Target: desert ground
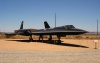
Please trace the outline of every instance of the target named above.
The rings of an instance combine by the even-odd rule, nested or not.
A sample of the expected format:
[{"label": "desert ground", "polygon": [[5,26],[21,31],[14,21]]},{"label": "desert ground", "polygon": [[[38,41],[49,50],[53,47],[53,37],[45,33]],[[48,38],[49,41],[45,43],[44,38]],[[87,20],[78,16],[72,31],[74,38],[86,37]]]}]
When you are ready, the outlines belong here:
[{"label": "desert ground", "polygon": [[[27,40],[29,39],[0,39],[0,63],[100,63],[100,59],[99,61],[100,55],[100,40],[98,40],[98,41],[95,45],[94,40],[96,39],[61,39],[63,42],[60,44],[49,43],[44,41],[33,41],[31,42]],[[96,48],[95,46],[96,44]]]},{"label": "desert ground", "polygon": [[1,39],[0,42],[0,50],[24,50],[39,51],[75,51],[73,52],[78,51],[88,51],[96,49],[95,48],[99,49],[100,47],[100,40],[98,40],[97,44],[96,42],[96,47],[95,44],[94,40],[90,40],[80,39],[81,40],[75,39],[61,39],[62,41],[62,43],[60,44],[49,43],[45,41],[44,42],[40,41],[36,40],[38,41],[31,41],[31,42],[27,39],[28,40],[22,39]]}]

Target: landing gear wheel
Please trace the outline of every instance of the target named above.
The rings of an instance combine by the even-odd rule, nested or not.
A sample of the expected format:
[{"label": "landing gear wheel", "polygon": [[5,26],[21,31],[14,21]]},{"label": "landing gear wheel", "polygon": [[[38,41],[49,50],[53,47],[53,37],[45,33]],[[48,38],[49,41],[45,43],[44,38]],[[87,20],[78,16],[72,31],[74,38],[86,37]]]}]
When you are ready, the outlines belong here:
[{"label": "landing gear wheel", "polygon": [[58,40],[57,44],[61,44],[61,40]]},{"label": "landing gear wheel", "polygon": [[61,44],[61,40],[56,40],[58,41],[54,41],[54,44]]}]

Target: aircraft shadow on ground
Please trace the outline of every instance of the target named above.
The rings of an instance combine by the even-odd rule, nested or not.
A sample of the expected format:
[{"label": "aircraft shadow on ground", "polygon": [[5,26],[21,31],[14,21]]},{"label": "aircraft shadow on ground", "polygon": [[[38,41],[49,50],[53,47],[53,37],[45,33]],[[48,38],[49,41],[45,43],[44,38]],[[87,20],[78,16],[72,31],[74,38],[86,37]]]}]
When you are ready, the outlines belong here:
[{"label": "aircraft shadow on ground", "polygon": [[[54,42],[58,40],[52,40],[53,41],[45,40],[35,40],[31,41],[32,42],[37,42],[50,44],[56,45],[63,46],[76,47],[80,47],[85,48],[89,48],[89,47],[81,45],[74,44],[66,43],[54,44],[56,43]],[[6,40],[8,41],[12,41],[23,42],[30,43],[30,41],[31,40]],[[63,42],[62,40],[61,42]]]}]

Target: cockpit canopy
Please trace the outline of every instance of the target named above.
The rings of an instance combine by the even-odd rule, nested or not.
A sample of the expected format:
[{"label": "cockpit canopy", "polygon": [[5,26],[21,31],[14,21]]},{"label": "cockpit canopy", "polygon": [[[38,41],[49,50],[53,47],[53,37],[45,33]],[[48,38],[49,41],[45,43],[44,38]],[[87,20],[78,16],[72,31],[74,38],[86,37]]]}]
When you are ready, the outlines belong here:
[{"label": "cockpit canopy", "polygon": [[69,29],[76,28],[72,25],[66,25],[64,27],[67,29]]},{"label": "cockpit canopy", "polygon": [[64,25],[66,26],[55,27],[55,29],[69,29],[76,28],[72,25]]}]

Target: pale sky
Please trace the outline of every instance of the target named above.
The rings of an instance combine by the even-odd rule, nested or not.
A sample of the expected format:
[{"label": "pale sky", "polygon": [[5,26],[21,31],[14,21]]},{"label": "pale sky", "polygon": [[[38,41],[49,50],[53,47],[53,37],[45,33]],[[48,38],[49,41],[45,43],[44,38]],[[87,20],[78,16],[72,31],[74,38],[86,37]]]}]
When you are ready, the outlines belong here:
[{"label": "pale sky", "polygon": [[11,32],[16,29],[19,29],[21,21],[24,21],[24,28],[32,28],[39,29],[44,28],[44,23],[42,22],[47,21],[48,21],[48,22],[52,28],[53,27],[55,26],[55,12],[57,16],[57,26],[69,25],[73,25],[77,28],[83,29],[89,31],[96,31],[96,25],[97,23],[96,22],[98,18],[99,24],[98,22],[99,26],[99,33],[100,31],[100,0],[0,0],[0,31]]}]

